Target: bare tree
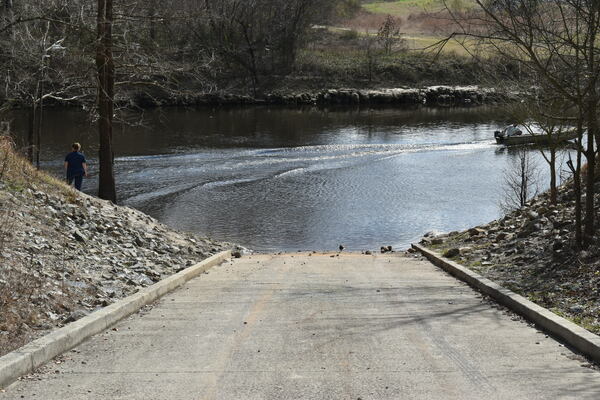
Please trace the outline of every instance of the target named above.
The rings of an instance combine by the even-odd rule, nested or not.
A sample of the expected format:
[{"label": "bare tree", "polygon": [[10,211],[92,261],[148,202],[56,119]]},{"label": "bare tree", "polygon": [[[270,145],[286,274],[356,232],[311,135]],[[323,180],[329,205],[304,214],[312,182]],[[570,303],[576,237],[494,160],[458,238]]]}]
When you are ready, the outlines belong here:
[{"label": "bare tree", "polygon": [[233,69],[240,69],[249,77],[254,96],[258,93],[262,76],[285,76],[291,72],[298,48],[306,32],[315,21],[323,16],[319,14],[340,0],[329,2],[325,6],[317,0],[292,0],[284,2],[277,0],[204,0],[207,24],[201,18],[196,25],[195,39],[220,57],[221,61]]},{"label": "bare tree", "polygon": [[372,82],[376,67],[381,56],[381,50],[378,46],[379,41],[376,36],[371,35],[369,31],[366,31],[364,35],[360,39],[360,46],[364,52],[365,65],[367,73],[368,81]]},{"label": "bare tree", "polygon": [[[10,2],[10,13],[1,13],[0,18],[0,32],[11,32],[10,38],[0,36],[0,70],[2,74],[3,84],[0,90],[0,98],[8,108],[15,105],[29,108],[29,126],[27,154],[32,163],[39,164],[43,135],[43,111],[45,103],[58,101],[66,103],[79,100],[90,95],[86,88],[89,86],[86,69],[90,61],[81,55],[81,46],[86,37],[84,24],[71,14],[75,8],[73,4],[54,0],[48,0],[41,2]],[[69,49],[62,46],[66,39]]]},{"label": "bare tree", "polygon": [[[580,149],[585,156],[587,163],[584,230],[581,244],[584,248],[591,244],[596,231],[594,198],[596,174],[596,146],[600,138],[600,131],[597,109],[600,98],[600,60],[598,56],[600,49],[599,31],[600,27],[600,2],[589,0],[497,0],[491,1],[475,0],[475,8],[458,13],[447,7],[454,20],[456,29],[440,45],[451,39],[461,40],[467,48],[477,46],[489,54],[496,54],[533,72],[555,94],[571,103],[576,118],[581,118],[578,143],[585,143],[585,149]],[[573,125],[580,123],[573,119]]]},{"label": "bare tree", "polygon": [[512,106],[513,110],[512,114],[515,121],[518,121],[525,130],[527,134],[533,135],[546,136],[546,144],[538,149],[549,168],[550,184],[550,200],[552,204],[557,204],[558,187],[557,164],[557,158],[560,151],[565,148],[565,139],[570,138],[572,133],[576,129],[573,125],[572,104],[561,97],[555,97],[547,92],[538,91],[537,95]]},{"label": "bare tree", "polygon": [[385,20],[378,30],[377,37],[383,48],[386,55],[390,55],[395,45],[401,40],[400,35],[400,24],[399,19],[395,18],[388,14]]},{"label": "bare tree", "polygon": [[539,193],[539,171],[537,163],[528,149],[520,148],[515,150],[514,158],[509,165],[504,171],[504,196],[501,202],[501,208],[508,212],[525,206],[528,201]]}]

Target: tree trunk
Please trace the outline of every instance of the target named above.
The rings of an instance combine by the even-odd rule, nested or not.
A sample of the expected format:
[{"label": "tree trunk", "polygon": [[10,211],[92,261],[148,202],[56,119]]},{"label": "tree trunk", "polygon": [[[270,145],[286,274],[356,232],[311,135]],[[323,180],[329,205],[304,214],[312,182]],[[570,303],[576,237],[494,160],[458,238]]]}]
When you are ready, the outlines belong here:
[{"label": "tree trunk", "polygon": [[550,198],[551,204],[557,204],[557,189],[556,166],[556,148],[553,143],[553,146],[550,151]]},{"label": "tree trunk", "polygon": [[43,121],[43,103],[44,81],[44,65],[42,65],[42,76],[39,85],[38,90],[39,88],[37,103],[38,101],[37,118],[36,132],[35,145],[35,164],[37,169],[40,169],[41,137],[42,139]]},{"label": "tree trunk", "polygon": [[34,161],[34,148],[35,146],[34,141],[35,119],[35,105],[31,105],[28,112],[28,126],[27,149],[27,158],[33,165]]},{"label": "tree trunk", "polygon": [[98,196],[102,199],[109,200],[116,204],[116,191],[114,175],[114,156],[112,146],[112,138],[114,103],[114,65],[112,51],[112,25],[113,19],[112,0],[98,0],[98,12],[97,25],[98,35],[96,61],[98,73],[98,101],[99,123],[99,185]]},{"label": "tree trunk", "polygon": [[595,184],[595,173],[596,165],[595,161],[596,155],[594,146],[595,140],[595,136],[598,130],[598,124],[595,106],[596,102],[595,96],[590,96],[587,106],[587,141],[586,158],[588,164],[586,182],[585,222],[583,242],[583,247],[586,248],[591,244],[595,233],[595,211],[594,206]]},{"label": "tree trunk", "polygon": [[576,167],[572,169],[572,162],[571,164],[571,168],[574,175],[575,208],[575,239],[577,248],[579,249],[583,247],[582,220],[582,201],[581,194],[582,196],[581,175],[582,158],[583,128],[583,117],[580,111],[577,126],[577,131],[578,135],[577,142],[577,154]]},{"label": "tree trunk", "polygon": [[592,243],[595,232],[595,211],[594,207],[595,193],[596,156],[595,145],[595,140],[599,132],[597,110],[598,97],[597,82],[598,77],[595,73],[596,65],[596,52],[598,28],[596,24],[599,12],[599,5],[597,1],[593,1],[589,3],[589,15],[590,19],[587,23],[588,34],[586,46],[589,46],[590,51],[587,56],[587,67],[590,78],[588,85],[589,92],[586,99],[587,125],[587,142],[586,157],[588,164],[586,184],[585,223],[583,239],[583,247],[588,248]]},{"label": "tree trunk", "polygon": [[149,36],[153,43],[156,39],[156,20],[155,22],[156,16],[156,4],[155,0],[151,0],[150,2],[149,0],[148,16],[149,22]]},{"label": "tree trunk", "polygon": [[583,247],[582,220],[582,204],[581,193],[582,195],[581,176],[582,152],[578,150],[577,157],[577,163],[574,177],[575,203],[575,234],[576,244],[579,249]]},{"label": "tree trunk", "polygon": [[257,96],[259,80],[259,76],[257,56],[256,52],[248,31],[249,27],[240,22],[247,48],[248,53],[250,58],[250,71],[252,83],[253,91],[253,95],[256,99]]}]

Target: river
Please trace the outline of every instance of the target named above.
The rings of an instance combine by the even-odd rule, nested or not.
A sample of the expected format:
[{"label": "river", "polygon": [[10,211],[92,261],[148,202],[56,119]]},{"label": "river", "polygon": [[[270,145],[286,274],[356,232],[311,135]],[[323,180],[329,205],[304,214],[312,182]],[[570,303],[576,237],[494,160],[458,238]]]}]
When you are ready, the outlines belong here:
[{"label": "river", "polygon": [[[495,144],[492,133],[506,122],[501,110],[489,107],[441,109],[430,108],[408,109],[337,109],[249,107],[245,108],[156,110],[129,114],[126,124],[119,124],[114,133],[114,143],[119,203],[142,210],[170,226],[241,244],[255,250],[272,251],[318,250],[335,249],[341,244],[352,250],[378,249],[383,244],[403,249],[426,232],[459,230],[490,221],[501,216],[500,202],[503,196],[503,173],[515,158],[515,153]],[[84,182],[84,191],[94,195],[97,183],[97,137],[95,125],[80,110],[49,110],[45,112],[42,160],[43,168],[59,175],[63,158],[73,141],[80,141],[91,165],[91,177]],[[26,126],[23,116],[17,112],[12,123],[19,142],[23,142]],[[542,189],[547,187],[547,169],[537,150],[530,150],[540,166]]]}]

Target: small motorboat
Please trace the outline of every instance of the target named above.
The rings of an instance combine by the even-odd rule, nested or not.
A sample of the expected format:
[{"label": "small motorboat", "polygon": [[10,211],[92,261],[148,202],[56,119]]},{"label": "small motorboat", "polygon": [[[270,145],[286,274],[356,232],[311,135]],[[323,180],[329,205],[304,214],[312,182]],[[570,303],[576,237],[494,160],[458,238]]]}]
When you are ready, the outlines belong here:
[{"label": "small motorboat", "polygon": [[534,134],[523,134],[521,130],[515,125],[511,125],[500,131],[495,131],[494,134],[497,144],[507,145],[505,146],[530,144],[539,145],[547,145],[552,142],[559,143],[563,143],[573,139],[577,138],[577,134],[576,130],[571,130],[563,132],[558,135],[554,134],[550,135],[544,133]]}]

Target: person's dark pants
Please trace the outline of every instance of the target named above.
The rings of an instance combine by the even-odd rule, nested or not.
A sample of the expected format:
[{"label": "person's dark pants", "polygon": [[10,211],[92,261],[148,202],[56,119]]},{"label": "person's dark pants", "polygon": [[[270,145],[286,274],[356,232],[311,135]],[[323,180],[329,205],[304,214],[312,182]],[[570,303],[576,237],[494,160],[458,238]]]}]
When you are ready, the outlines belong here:
[{"label": "person's dark pants", "polygon": [[67,181],[69,185],[73,184],[74,181],[74,185],[77,190],[81,191],[82,183],[83,179],[83,175],[78,175],[76,176],[67,176]]}]

